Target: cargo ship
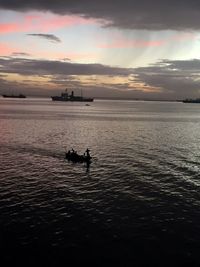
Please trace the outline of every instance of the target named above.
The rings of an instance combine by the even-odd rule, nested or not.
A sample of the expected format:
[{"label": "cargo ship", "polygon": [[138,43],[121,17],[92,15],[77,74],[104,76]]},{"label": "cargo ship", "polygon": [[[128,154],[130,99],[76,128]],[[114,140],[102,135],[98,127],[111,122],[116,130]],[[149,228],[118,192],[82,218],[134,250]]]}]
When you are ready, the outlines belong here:
[{"label": "cargo ship", "polygon": [[70,94],[69,95],[66,88],[65,92],[61,93],[61,95],[59,96],[51,96],[52,100],[55,101],[72,101],[87,102],[91,102],[95,99],[91,98],[83,97],[82,95],[80,96],[76,96],[74,95],[74,91],[70,92],[72,93]]}]

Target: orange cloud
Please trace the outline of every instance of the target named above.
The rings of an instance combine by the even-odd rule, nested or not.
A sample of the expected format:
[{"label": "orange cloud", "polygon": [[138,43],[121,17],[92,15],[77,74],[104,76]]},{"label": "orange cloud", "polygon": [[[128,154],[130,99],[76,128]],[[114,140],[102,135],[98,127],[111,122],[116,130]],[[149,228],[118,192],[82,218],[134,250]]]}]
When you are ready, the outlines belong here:
[{"label": "orange cloud", "polygon": [[72,60],[80,60],[78,61],[83,60],[91,60],[96,58],[97,56],[97,54],[95,53],[90,52],[92,53],[68,53],[67,52],[66,57],[71,59]]},{"label": "orange cloud", "polygon": [[48,58],[52,60],[56,59],[57,60],[63,60],[67,59],[67,61],[80,62],[92,62],[96,59],[97,55],[97,54],[90,52],[92,53],[75,53],[71,52],[65,53],[67,52],[62,52],[56,51],[58,52],[47,51],[49,50],[43,51],[36,51],[36,49],[33,53],[33,51],[30,51],[32,57],[38,58]]}]

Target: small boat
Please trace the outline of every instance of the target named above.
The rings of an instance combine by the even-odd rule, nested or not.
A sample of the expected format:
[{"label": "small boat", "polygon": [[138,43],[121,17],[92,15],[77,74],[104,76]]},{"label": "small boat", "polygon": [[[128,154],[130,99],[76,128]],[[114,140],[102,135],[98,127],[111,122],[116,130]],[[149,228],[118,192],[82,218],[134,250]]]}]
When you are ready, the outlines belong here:
[{"label": "small boat", "polygon": [[200,103],[200,98],[195,98],[197,99],[185,99],[181,102],[186,103]]},{"label": "small boat", "polygon": [[84,155],[79,155],[77,152],[72,149],[72,151],[69,150],[69,151],[65,153],[65,158],[69,160],[67,161],[71,161],[77,163],[84,163],[84,162],[88,164],[92,162],[91,161],[92,158],[89,153],[89,149],[86,150],[86,153],[82,154]]}]

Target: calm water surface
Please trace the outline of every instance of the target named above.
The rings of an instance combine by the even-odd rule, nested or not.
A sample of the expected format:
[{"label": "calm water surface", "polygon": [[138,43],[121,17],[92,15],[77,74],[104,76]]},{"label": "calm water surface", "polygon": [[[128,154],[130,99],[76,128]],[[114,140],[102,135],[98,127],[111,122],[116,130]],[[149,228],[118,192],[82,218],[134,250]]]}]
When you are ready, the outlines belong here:
[{"label": "calm water surface", "polygon": [[[149,263],[167,266],[174,264],[196,265],[200,264],[199,252],[200,242],[200,104],[185,104],[178,102],[155,102],[96,100],[88,106],[83,103],[65,103],[53,102],[49,99],[11,99],[7,100],[2,98],[0,104],[0,240],[1,250],[13,260],[21,259],[24,249],[32,259],[34,254],[44,256],[44,262],[58,262],[60,258],[67,260],[72,259],[76,262],[92,261],[94,267],[114,263],[120,266],[135,266]],[[82,154],[88,146],[94,159],[89,169],[83,164],[74,164],[65,160],[65,150],[73,148]]]}]

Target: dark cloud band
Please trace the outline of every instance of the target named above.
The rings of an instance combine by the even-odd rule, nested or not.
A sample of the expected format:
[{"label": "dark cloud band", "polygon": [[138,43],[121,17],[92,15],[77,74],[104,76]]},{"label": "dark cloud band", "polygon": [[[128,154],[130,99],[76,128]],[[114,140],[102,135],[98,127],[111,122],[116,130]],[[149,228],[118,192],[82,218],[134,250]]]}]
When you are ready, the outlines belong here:
[{"label": "dark cloud band", "polygon": [[20,58],[16,58],[12,57],[8,58],[0,57],[0,73],[16,73],[22,75],[40,75],[38,76],[45,75],[84,75],[111,75],[126,76],[132,74],[132,69],[112,67],[99,64],[87,64],[73,63],[64,61],[57,61],[39,60]]},{"label": "dark cloud band", "polygon": [[178,30],[194,29],[195,30],[200,28],[199,20],[200,14],[200,2],[195,0],[170,0],[166,1],[158,0],[151,1],[147,0],[122,0],[124,1],[116,0],[117,1],[109,0],[75,0],[77,1],[71,0],[66,1],[60,0],[55,1],[53,0],[45,1],[47,0],[20,0],[16,1],[10,0],[0,0],[0,8],[19,11],[31,10],[48,11],[59,14],[72,14],[79,15],[90,18],[94,18],[106,20],[108,25],[121,28],[136,29],[159,30],[173,29]]}]

